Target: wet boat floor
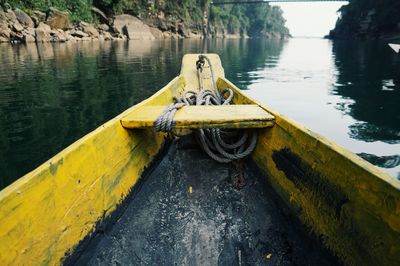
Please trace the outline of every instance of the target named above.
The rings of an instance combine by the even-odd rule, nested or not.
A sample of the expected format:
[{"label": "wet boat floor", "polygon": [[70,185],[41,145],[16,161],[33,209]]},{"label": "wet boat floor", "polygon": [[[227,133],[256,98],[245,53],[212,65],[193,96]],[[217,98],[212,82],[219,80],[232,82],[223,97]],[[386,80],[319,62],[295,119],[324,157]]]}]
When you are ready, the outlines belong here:
[{"label": "wet boat floor", "polygon": [[104,265],[336,265],[337,261],[312,238],[293,216],[288,214],[279,199],[255,165],[249,160],[244,163],[243,169],[245,184],[242,189],[235,189],[233,180],[238,176],[237,166],[230,164],[221,164],[210,159],[191,141],[184,140],[171,145],[167,153],[160,162],[145,179],[140,188],[129,200],[123,212],[111,228],[105,230],[81,252],[73,264]]}]

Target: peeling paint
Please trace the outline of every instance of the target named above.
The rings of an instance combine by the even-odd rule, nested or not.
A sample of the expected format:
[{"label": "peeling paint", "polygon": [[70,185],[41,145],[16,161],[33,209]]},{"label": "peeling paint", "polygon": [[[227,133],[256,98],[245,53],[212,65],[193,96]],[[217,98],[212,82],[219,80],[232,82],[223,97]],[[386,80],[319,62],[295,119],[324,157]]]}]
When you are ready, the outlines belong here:
[{"label": "peeling paint", "polygon": [[[269,129],[259,130],[258,143],[252,157],[264,172],[271,185],[292,210],[316,235],[320,236],[325,245],[347,265],[400,265],[400,182],[354,154],[297,123],[283,116],[267,107],[260,106],[275,116],[275,125]],[[254,102],[230,82],[222,78],[217,81],[218,86],[222,88],[230,88],[237,94],[236,103]]]},{"label": "peeling paint", "polygon": [[[60,264],[64,255],[78,246],[79,242],[94,231],[97,222],[110,216],[130,191],[137,188],[136,184],[143,171],[147,169],[165,141],[166,134],[158,134],[151,130],[128,131],[121,126],[120,119],[136,109],[150,105],[168,105],[174,96],[186,86],[192,89],[199,87],[195,71],[187,62],[182,67],[181,76],[176,78],[150,98],[133,107],[74,143],[45,163],[0,192],[0,264]],[[332,142],[314,133],[264,106],[258,105],[263,109],[273,114],[276,118],[274,127],[258,130],[259,140],[252,158],[264,172],[271,186],[309,229],[320,237],[324,244],[347,265],[399,265],[400,251],[400,183],[362,159]],[[224,74],[218,55],[211,55],[218,78],[217,84],[219,88],[232,88],[236,95],[234,99],[236,104],[257,104],[224,78]],[[185,61],[193,60],[197,55],[191,55]]]},{"label": "peeling paint", "polygon": [[152,104],[166,104],[167,99],[172,99],[171,87],[179,88],[183,86],[182,79],[178,77],[152,97],[133,107],[77,141],[65,149],[47,162],[0,192],[0,261],[2,265],[14,264],[21,265],[27,262],[40,265],[59,264],[68,250],[72,250],[84,237],[94,230],[97,221],[103,217],[103,210],[106,210],[105,216],[111,214],[135,184],[145,168],[150,164],[164,143],[164,134],[157,134],[151,130],[135,132],[129,132],[121,126],[120,119],[128,113],[141,106]]},{"label": "peeling paint", "polygon": [[50,164],[50,168],[49,166],[50,173],[54,176],[56,174],[58,167],[62,165],[63,163],[63,158],[62,158],[54,164],[51,161]]},{"label": "peeling paint", "polygon": [[275,163],[277,168],[285,173],[286,177],[290,180],[301,190],[307,189],[312,193],[316,194],[315,199],[316,200],[315,204],[318,205],[320,200],[325,202],[323,203],[334,209],[337,217],[339,220],[342,208],[345,203],[349,201],[349,200],[342,190],[333,184],[330,184],[327,178],[321,176],[317,173],[298,156],[292,152],[287,147],[278,151],[273,151],[272,158]]}]

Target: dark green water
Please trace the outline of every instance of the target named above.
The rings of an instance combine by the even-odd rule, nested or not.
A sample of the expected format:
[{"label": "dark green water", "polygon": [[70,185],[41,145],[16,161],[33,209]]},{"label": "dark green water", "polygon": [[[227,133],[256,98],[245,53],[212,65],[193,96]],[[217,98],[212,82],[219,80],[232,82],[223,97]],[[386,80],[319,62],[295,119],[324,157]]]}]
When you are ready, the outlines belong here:
[{"label": "dark green water", "polygon": [[337,42],[315,39],[293,39],[288,41],[244,40],[211,40],[206,42],[194,40],[155,42],[117,42],[41,45],[18,45],[0,44],[0,188],[7,185],[36,167],[73,142],[132,105],[150,96],[179,73],[181,58],[185,53],[216,52],[220,54],[228,78],[251,95],[276,110],[300,122],[315,131],[337,142],[387,171],[396,178],[400,178],[400,58],[382,43]]}]

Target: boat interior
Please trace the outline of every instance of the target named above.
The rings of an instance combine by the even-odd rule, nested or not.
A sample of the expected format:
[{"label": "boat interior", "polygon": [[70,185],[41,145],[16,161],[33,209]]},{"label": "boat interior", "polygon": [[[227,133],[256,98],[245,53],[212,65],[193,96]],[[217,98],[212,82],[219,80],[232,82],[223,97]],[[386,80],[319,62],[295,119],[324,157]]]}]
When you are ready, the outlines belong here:
[{"label": "boat interior", "polygon": [[120,213],[103,228],[95,233],[82,250],[76,250],[65,264],[90,265],[264,265],[340,265],[339,260],[326,250],[317,238],[313,236],[287,208],[270,186],[262,172],[250,158],[239,163],[219,163],[209,157],[198,145],[193,135],[188,135],[169,143],[159,160],[135,186],[135,190],[120,208]]},{"label": "boat interior", "polygon": [[[250,98],[225,78],[225,73],[218,55],[208,54],[214,70],[211,74],[209,65],[205,67],[206,77],[204,88],[213,86],[213,76],[219,92],[229,87],[234,93],[231,108],[186,106],[176,112],[174,119],[177,136],[154,130],[154,122],[174,100],[186,90],[198,90],[199,82],[196,64],[199,54],[184,55],[180,75],[151,97],[132,107],[74,143],[0,192],[0,260],[6,264],[25,264],[28,260],[36,264],[143,265],[217,265],[400,265],[400,182],[342,147]],[[257,140],[254,151],[247,158],[227,163],[219,163],[209,157],[195,139],[192,130],[201,128],[228,128],[256,132]]]}]

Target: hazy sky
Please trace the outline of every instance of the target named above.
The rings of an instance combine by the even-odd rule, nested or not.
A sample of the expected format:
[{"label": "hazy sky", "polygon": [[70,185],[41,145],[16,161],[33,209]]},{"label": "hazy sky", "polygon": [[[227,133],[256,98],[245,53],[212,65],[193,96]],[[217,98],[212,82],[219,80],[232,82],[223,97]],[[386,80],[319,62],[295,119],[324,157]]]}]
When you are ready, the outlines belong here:
[{"label": "hazy sky", "polygon": [[336,12],[343,4],[347,4],[347,2],[306,2],[302,3],[271,3],[271,5],[276,5],[281,7],[284,12],[284,16],[287,21],[286,25],[294,37],[299,36],[306,36],[321,37],[328,34],[329,30],[333,29],[337,19],[338,15]]}]

